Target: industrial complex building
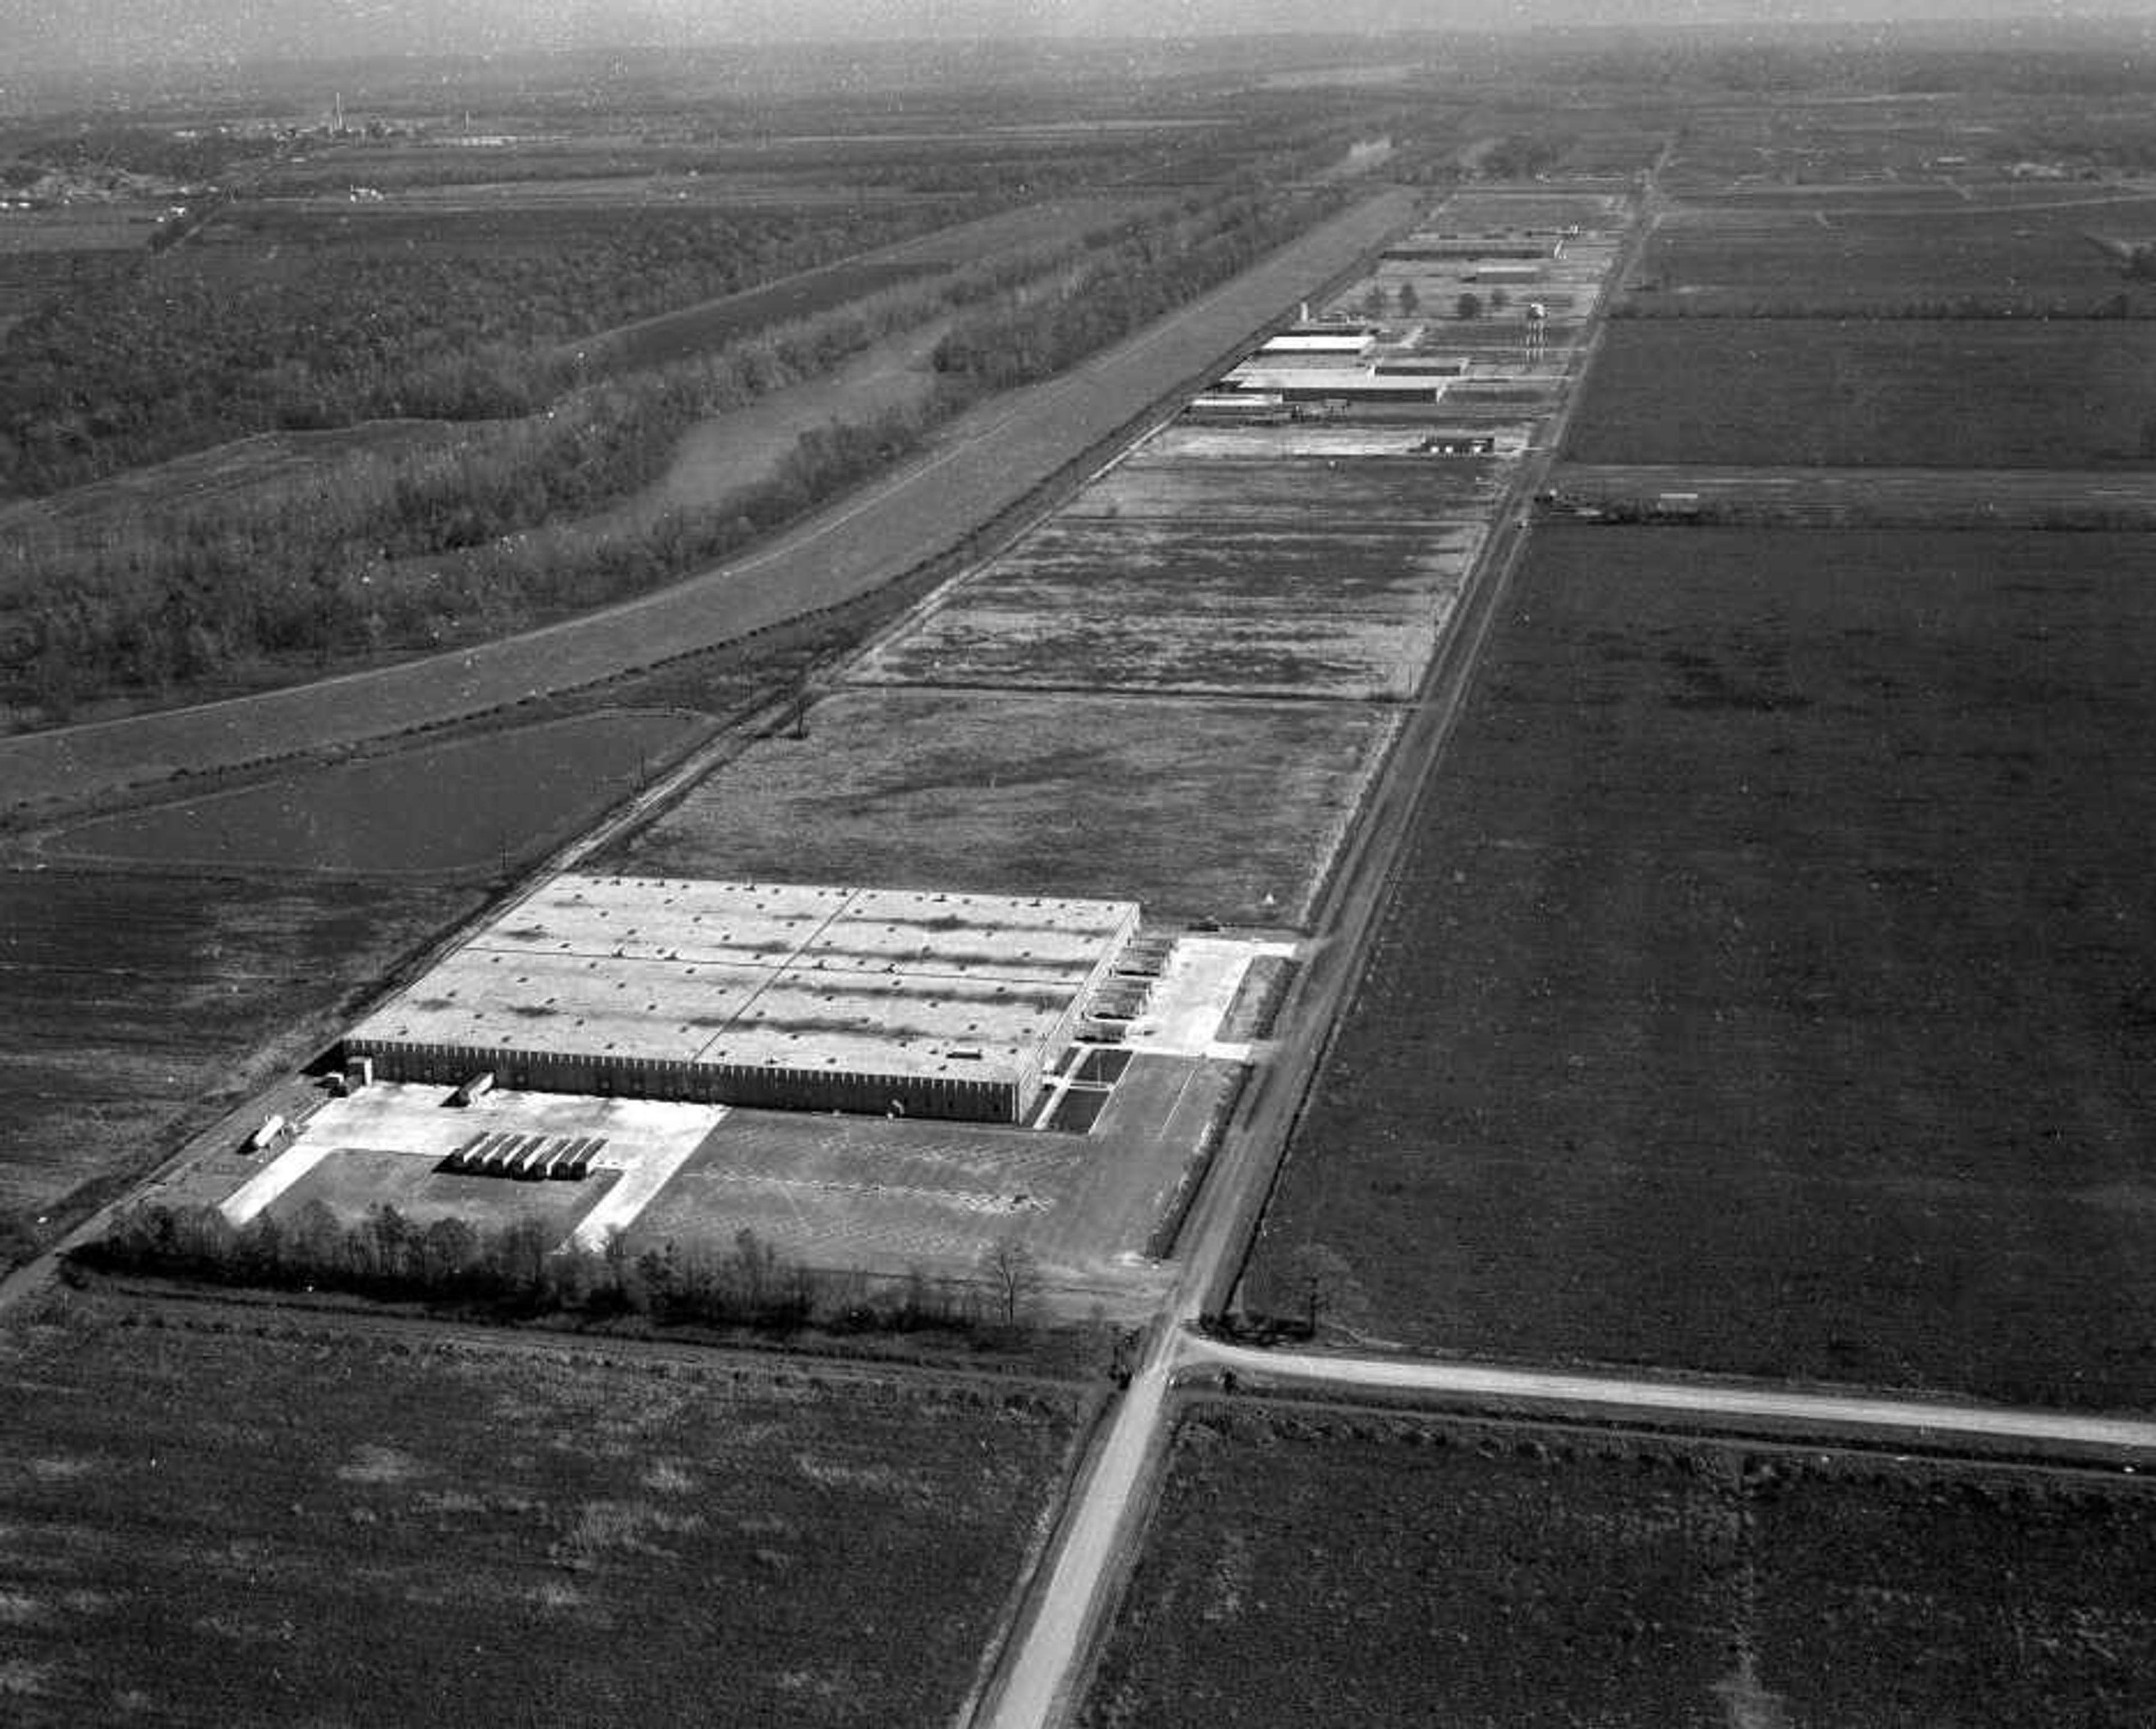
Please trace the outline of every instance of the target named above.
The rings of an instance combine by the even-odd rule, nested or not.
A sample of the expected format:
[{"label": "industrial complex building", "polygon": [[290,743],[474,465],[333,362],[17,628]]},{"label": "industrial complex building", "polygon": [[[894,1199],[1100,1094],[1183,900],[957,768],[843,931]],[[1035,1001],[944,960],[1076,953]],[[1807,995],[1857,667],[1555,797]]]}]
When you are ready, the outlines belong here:
[{"label": "industrial complex building", "polygon": [[346,1058],[369,1057],[382,1080],[455,1084],[484,1071],[512,1089],[1004,1121],[1021,1121],[1076,1032],[1083,1009],[1138,926],[1135,903],[571,875],[556,877],[501,915],[344,1039]]}]

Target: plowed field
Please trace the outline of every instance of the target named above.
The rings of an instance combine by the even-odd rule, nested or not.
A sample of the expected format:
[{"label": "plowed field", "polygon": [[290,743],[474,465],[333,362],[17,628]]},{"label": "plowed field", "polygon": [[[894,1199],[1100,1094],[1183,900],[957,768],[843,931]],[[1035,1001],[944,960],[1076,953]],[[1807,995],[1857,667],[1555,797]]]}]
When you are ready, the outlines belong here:
[{"label": "plowed field", "polygon": [[307,1337],[238,1314],[236,1331],[157,1324],[165,1316],[77,1303],[59,1324],[11,1328],[0,1344],[10,1444],[0,1459],[0,1691],[9,1723],[34,1729],[125,1721],[284,1726],[299,1722],[817,1725],[948,1721],[958,1710],[1076,1428],[1075,1401],[1031,1392],[742,1372],[738,1366],[325,1331]]},{"label": "plowed field", "polygon": [[2156,1284],[2146,1126],[2156,1117],[2156,902],[2146,891],[2146,836],[2156,831],[2156,774],[2133,741],[2156,733],[2156,602],[2138,536],[1544,530],[1445,759],[1363,983],[1301,1125],[1260,1257],[1259,1300],[1291,1309],[1283,1256],[1309,1238],[1345,1254],[1368,1295],[1370,1331],[1447,1349],[1950,1388],[2012,1400],[2145,1407],[2156,1403]]},{"label": "plowed field", "polygon": [[1599,1729],[1710,1729],[1784,1724],[2014,1729],[2034,1723],[2133,1724],[2156,1712],[2156,1498],[2133,1480],[2066,1481],[1994,1468],[1920,1466],[1463,1423],[1199,1408],[1179,1425],[1163,1505],[1080,1720],[1090,1726],[1260,1721],[1277,1729],[1409,1724],[1594,1724]]}]

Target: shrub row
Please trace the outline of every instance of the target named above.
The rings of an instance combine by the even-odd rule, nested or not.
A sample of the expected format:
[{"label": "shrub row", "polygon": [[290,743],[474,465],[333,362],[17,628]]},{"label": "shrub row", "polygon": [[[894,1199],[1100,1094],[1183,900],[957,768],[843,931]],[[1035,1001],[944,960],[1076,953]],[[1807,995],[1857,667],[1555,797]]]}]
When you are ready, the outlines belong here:
[{"label": "shrub row", "polygon": [[596,1320],[635,1315],[663,1325],[745,1326],[773,1331],[973,1331],[1024,1318],[1019,1304],[999,1308],[992,1293],[969,1281],[916,1272],[898,1281],[817,1270],[784,1256],[748,1229],[737,1233],[730,1252],[699,1252],[672,1244],[633,1254],[617,1232],[600,1250],[557,1246],[549,1228],[530,1219],[485,1229],[453,1216],[421,1225],[387,1204],[347,1224],[318,1200],[302,1206],[288,1223],[266,1212],[236,1227],[215,1207],[141,1203],[119,1216],[104,1238],[72,1253],[71,1260],[102,1271],[151,1275],[255,1289],[334,1290],[377,1300],[420,1302],[506,1317],[559,1316]]}]

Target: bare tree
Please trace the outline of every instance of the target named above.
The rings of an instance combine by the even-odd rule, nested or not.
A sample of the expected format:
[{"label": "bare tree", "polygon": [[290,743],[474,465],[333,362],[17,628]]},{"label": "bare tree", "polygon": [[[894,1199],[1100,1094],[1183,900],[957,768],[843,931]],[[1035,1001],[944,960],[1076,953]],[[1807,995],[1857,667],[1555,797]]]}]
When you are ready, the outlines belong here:
[{"label": "bare tree", "polygon": [[1022,1238],[1014,1234],[1001,1238],[983,1249],[978,1264],[983,1276],[988,1284],[1005,1326],[1015,1326],[1022,1313],[1029,1311],[1041,1290],[1042,1279],[1035,1256]]},{"label": "bare tree", "polygon": [[1329,1316],[1347,1325],[1363,1316],[1367,1308],[1367,1298],[1345,1257],[1326,1244],[1307,1239],[1289,1254],[1286,1271],[1294,1294],[1303,1307],[1305,1322],[1314,1337],[1322,1320]]}]

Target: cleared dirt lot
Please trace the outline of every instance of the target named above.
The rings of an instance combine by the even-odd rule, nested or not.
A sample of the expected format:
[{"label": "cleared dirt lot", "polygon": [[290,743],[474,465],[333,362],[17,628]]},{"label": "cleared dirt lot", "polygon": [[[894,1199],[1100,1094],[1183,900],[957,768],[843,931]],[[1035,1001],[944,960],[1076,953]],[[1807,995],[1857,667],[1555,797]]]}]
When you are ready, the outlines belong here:
[{"label": "cleared dirt lot", "polygon": [[842,690],[811,711],[805,739],[770,736],[709,777],[670,811],[593,862],[593,868],[646,875],[678,875],[1140,900],[1148,918],[1173,921],[1204,916],[1270,926],[1303,919],[1337,841],[1395,723],[1370,705],[1048,695],[912,689]]},{"label": "cleared dirt lot", "polygon": [[1644,1442],[1604,1434],[1321,1411],[1199,1406],[1178,1425],[1164,1500],[1079,1721],[1090,1726],[1241,1721],[1282,1726],[1563,1723],[1678,1729],[1814,1723],[1856,1729],[1933,1723],[2014,1729],[2031,1722],[2133,1723],[2156,1711],[2155,1496],[2135,1480],[2056,1480],[1999,1469],[1906,1466],[1888,1460]]},{"label": "cleared dirt lot", "polygon": [[1294,531],[1319,522],[1332,529],[1433,527],[1489,506],[1502,483],[1496,464],[1478,458],[1394,462],[1329,449],[1328,444],[1350,440],[1359,445],[1410,444],[1426,429],[1359,429],[1328,436],[1324,428],[1219,429],[1179,426],[1164,432],[1137,454],[1101,476],[1058,513],[1058,525],[1103,518],[1120,522],[1158,521],[1187,528]]},{"label": "cleared dirt lot", "polygon": [[1076,1400],[1034,1391],[747,1370],[730,1361],[506,1347],[406,1333],[307,1332],[241,1311],[213,1333],[152,1312],[76,1299],[54,1323],[13,1327],[0,1342],[11,1443],[1,1463],[0,1666],[8,1721],[28,1729],[126,1720],[282,1726],[300,1721],[830,1724],[951,1719],[1077,1429]]},{"label": "cleared dirt lot", "polygon": [[2145,462],[2140,453],[2145,423],[2156,409],[2156,329],[2145,322],[1779,319],[1769,320],[1620,320],[1611,326],[1573,424],[1564,455],[1578,463],[1939,466],[2085,469]]},{"label": "cleared dirt lot", "polygon": [[1284,1255],[1312,1237],[1346,1254],[1370,1301],[1356,1324],[1421,1345],[1507,1356],[1601,1360],[1961,1390],[2010,1400],[2145,1407],[2156,1401],[2156,1285],[2144,1249],[2151,1193],[2143,1152],[2156,1049],[2149,983],[2156,914],[2142,887],[2156,779],[2121,743],[2156,726],[2156,613],[2140,536],[1543,529],[1446,760],[1363,980],[1300,1131],[1258,1260],[1257,1296],[1288,1307]]}]

